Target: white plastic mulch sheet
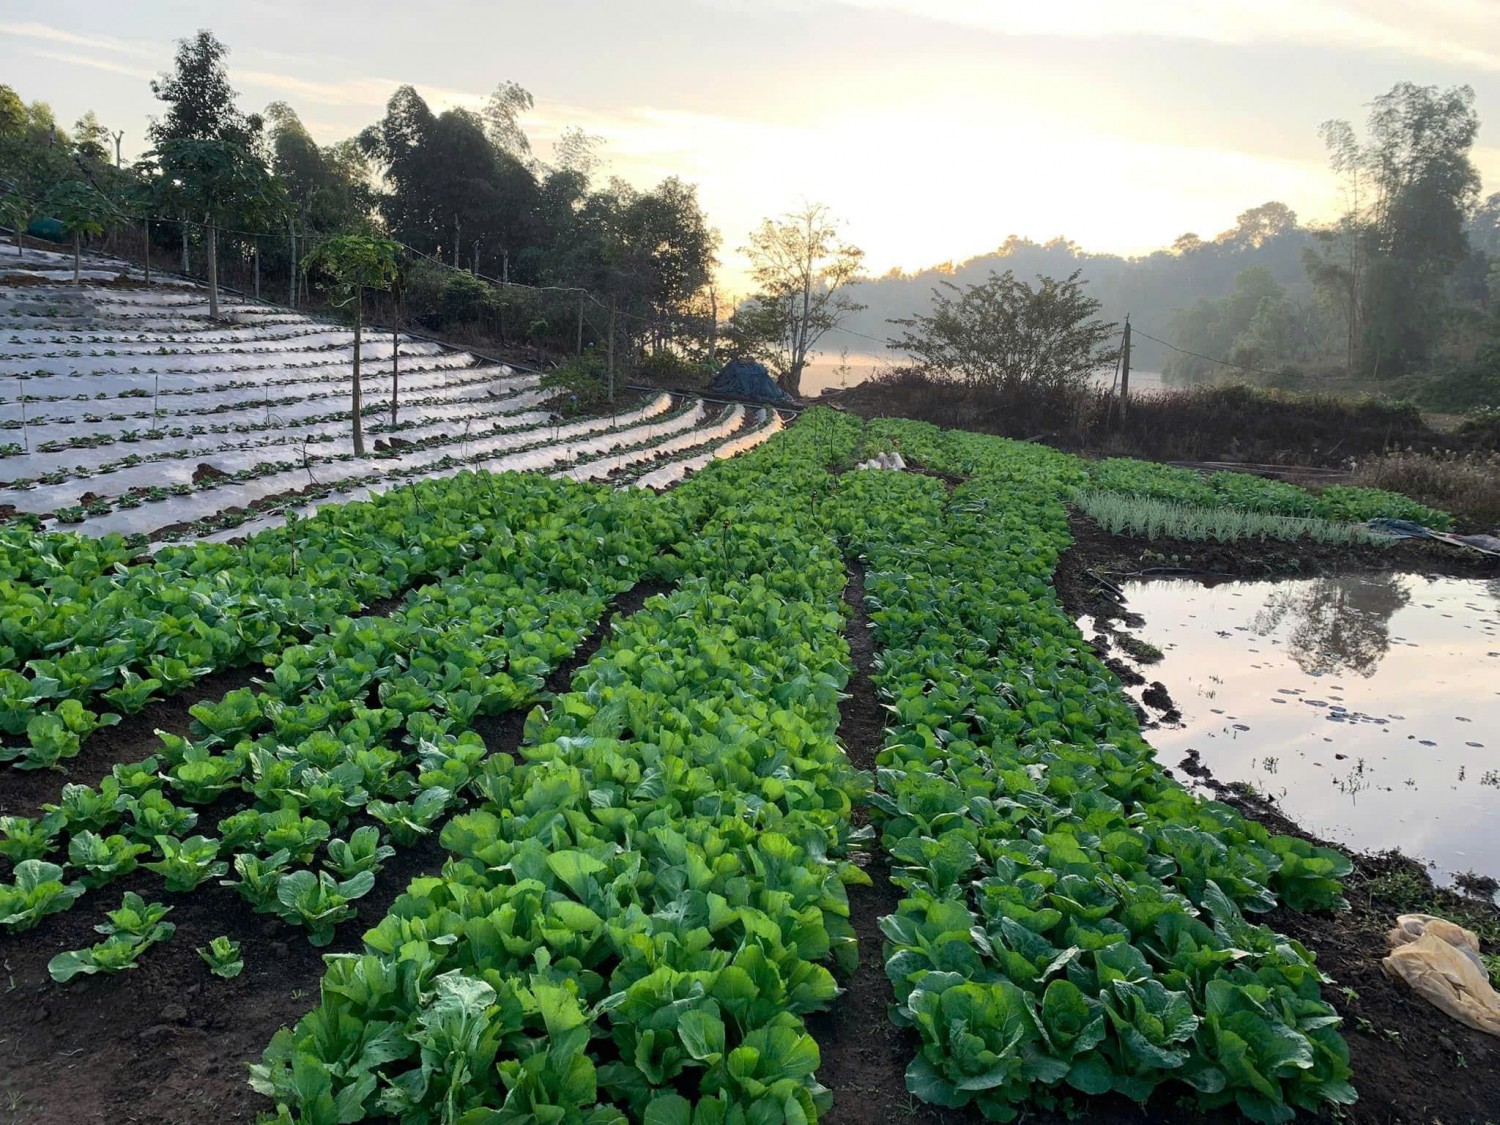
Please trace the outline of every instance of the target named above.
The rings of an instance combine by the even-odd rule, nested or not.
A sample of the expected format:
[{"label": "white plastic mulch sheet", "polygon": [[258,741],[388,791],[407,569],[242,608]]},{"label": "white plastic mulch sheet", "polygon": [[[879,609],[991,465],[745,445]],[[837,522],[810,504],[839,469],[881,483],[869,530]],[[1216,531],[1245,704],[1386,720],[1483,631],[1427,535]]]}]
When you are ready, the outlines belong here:
[{"label": "white plastic mulch sheet", "polygon": [[[452,475],[467,468],[545,472],[580,480],[621,479],[663,488],[712,460],[758,443],[782,427],[778,416],[762,411],[751,430],[744,407],[734,406],[710,420],[701,401],[674,412],[667,394],[627,414],[563,423],[547,411],[539,376],[416,339],[367,329],[360,348],[367,458],[353,459],[350,438],[353,331],[284,309],[223,295],[218,322],[209,322],[206,291],[176,276],[153,274],[153,287],[89,285],[88,281],[139,279],[140,271],[117,259],[86,255],[81,285],[72,285],[72,254],[28,250],[18,261],[0,249],[0,505],[44,516],[62,509],[96,509],[80,521],[47,526],[99,534],[144,532],[199,520],[312,485],[343,501],[425,477]],[[227,538],[280,520],[274,511],[214,536]],[[388,424],[393,358],[397,367],[398,424]]]},{"label": "white plastic mulch sheet", "polygon": [[689,474],[703,468],[714,460],[727,458],[760,445],[785,428],[779,412],[762,408],[758,412],[755,428],[739,436],[689,458],[678,460],[644,474],[635,481],[636,486],[663,489],[679,482]]}]

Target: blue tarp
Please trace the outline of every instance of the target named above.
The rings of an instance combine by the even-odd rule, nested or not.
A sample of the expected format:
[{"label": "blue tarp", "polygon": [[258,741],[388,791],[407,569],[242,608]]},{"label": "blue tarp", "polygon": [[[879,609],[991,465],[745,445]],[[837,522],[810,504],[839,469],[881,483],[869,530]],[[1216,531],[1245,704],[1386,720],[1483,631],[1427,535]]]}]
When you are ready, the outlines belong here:
[{"label": "blue tarp", "polygon": [[759,363],[743,360],[733,360],[725,365],[709,385],[708,392],[789,405],[799,405],[798,401],[780,388],[770,376],[765,366]]}]

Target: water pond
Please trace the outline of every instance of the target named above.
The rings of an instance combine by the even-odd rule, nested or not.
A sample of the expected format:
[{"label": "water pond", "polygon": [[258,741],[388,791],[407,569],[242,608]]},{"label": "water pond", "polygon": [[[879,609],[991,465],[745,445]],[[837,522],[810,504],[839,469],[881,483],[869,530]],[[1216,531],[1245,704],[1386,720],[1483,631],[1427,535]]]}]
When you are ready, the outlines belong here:
[{"label": "water pond", "polygon": [[1182,720],[1147,732],[1164,765],[1180,767],[1195,755],[1219,782],[1250,782],[1308,831],[1365,852],[1395,848],[1430,862],[1434,879],[1447,883],[1466,871],[1500,878],[1500,580],[1429,579],[1418,575],[1367,574],[1265,582],[1148,581],[1125,585],[1128,607],[1146,620],[1135,636],[1161,650],[1162,660],[1137,666],[1147,680],[1165,684]]}]

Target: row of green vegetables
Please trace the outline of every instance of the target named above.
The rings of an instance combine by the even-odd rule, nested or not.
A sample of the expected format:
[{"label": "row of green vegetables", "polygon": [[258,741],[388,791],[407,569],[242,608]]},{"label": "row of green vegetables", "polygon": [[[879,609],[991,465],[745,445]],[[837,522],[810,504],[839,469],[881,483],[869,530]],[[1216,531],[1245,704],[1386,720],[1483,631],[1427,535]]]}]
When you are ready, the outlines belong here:
[{"label": "row of green vegetables", "polygon": [[1205,1108],[1232,1104],[1252,1120],[1269,1122],[1354,1097],[1338,1016],[1319,998],[1321,977],[1305,948],[1244,917],[1282,903],[1295,908],[1335,907],[1347,860],[1304,841],[1270,835],[1223,804],[1196,800],[1157,767],[1118,684],[1090,651],[1057,601],[1048,580],[1068,537],[1063,497],[1078,475],[1077,461],[1042,448],[904,423],[876,423],[870,435],[936,468],[975,474],[949,497],[933,479],[886,473],[853,474],[840,494],[843,529],[868,566],[867,595],[879,650],[877,682],[896,718],[880,760],[874,805],[895,881],[907,895],[882,925],[898,1019],[915,1027],[923,1044],[906,1077],[913,1094],[941,1106],[977,1105],[991,1120],[1011,1120],[1027,1105],[1050,1106],[1111,1091],[1143,1101],[1160,1085],[1173,1084]]},{"label": "row of green vegetables", "polygon": [[[364,953],[330,956],[318,1007],[273,1040],[252,1084],[280,1103],[279,1122],[352,1122],[371,1117],[478,1125],[531,1121],[708,1125],[813,1121],[830,1101],[815,1077],[820,1055],[802,1017],[831,1003],[838,989],[828,964],[851,967],[855,951],[845,885],[867,878],[846,859],[859,837],[850,826],[852,805],[869,791],[869,778],[854,771],[834,738],[849,663],[840,595],[846,576],[838,544],[814,516],[813,496],[830,486],[799,427],[760,451],[713,467],[659,501],[685,532],[663,557],[661,575],[679,584],[623,621],[565,694],[529,716],[518,761],[492,760],[483,804],[449,822],[441,838],[451,857],[439,877],[417,879],[366,937]],[[841,438],[846,453],[858,432],[850,423]]]},{"label": "row of green vegetables", "polygon": [[58,583],[58,592],[63,595],[130,561],[136,553],[122,536],[113,534],[97,538],[70,534],[39,535],[24,526],[0,526],[0,583],[9,583],[5,589],[8,596],[16,591],[53,593],[53,583]]},{"label": "row of green vegetables", "polygon": [[[391,491],[366,502],[323,508],[314,517],[258,533],[242,545],[210,544],[163,548],[152,563],[109,567],[90,577],[57,576],[34,588],[0,581],[0,756],[24,768],[50,767],[78,752],[81,741],[100,725],[138,711],[150,700],[184,688],[208,673],[251,661],[265,661],[296,641],[318,634],[342,617],[428,578],[453,572],[475,556],[494,533],[528,511],[527,488],[519,477],[476,478],[465,474]],[[57,552],[72,536],[37,536],[37,553]],[[79,548],[83,560],[102,558]],[[87,704],[114,709],[95,713]]]},{"label": "row of green vegetables", "polygon": [[1122,458],[1087,464],[1088,487],[1113,493],[1205,508],[1225,507],[1266,514],[1355,523],[1381,517],[1408,520],[1442,531],[1453,525],[1450,514],[1422,505],[1404,496],[1385,490],[1334,484],[1315,491],[1287,482],[1236,472],[1216,472],[1206,476],[1192,469]]},{"label": "row of green vegetables", "polygon": [[[0,817],[0,851],[14,862],[14,881],[0,885],[0,926],[18,931],[71,904],[84,887],[99,886],[133,870],[148,851],[170,891],[187,891],[220,876],[256,907],[306,927],[314,944],[326,944],[391,851],[384,839],[410,845],[484,783],[485,743],[468,728],[475,716],[511,710],[539,697],[546,673],[574,651],[614,595],[634,584],[666,536],[649,498],[533,477],[496,478],[509,497],[518,528],[492,527],[488,543],[460,574],[412,592],[401,610],[387,617],[342,618],[327,634],[280,653],[263,685],[193,706],[193,738],[163,734],[160,752],[144,761],[119,765],[96,787],[69,784],[40,817]],[[211,835],[196,834],[201,807],[221,814]]]}]

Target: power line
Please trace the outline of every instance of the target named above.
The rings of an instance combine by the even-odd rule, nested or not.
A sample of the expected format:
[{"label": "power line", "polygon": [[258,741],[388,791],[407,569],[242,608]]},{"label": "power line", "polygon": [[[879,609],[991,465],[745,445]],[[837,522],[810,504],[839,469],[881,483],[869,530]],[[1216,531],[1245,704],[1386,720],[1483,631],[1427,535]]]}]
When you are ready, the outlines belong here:
[{"label": "power line", "polygon": [[1133,331],[1137,334],[1153,341],[1171,350],[1211,363],[1251,373],[1274,377],[1281,377],[1286,373],[1249,366],[1219,359],[1176,346],[1133,326]]},{"label": "power line", "polygon": [[829,328],[829,331],[840,332],[878,343],[889,348],[890,340],[873,336],[851,329],[841,326],[836,325]]}]

